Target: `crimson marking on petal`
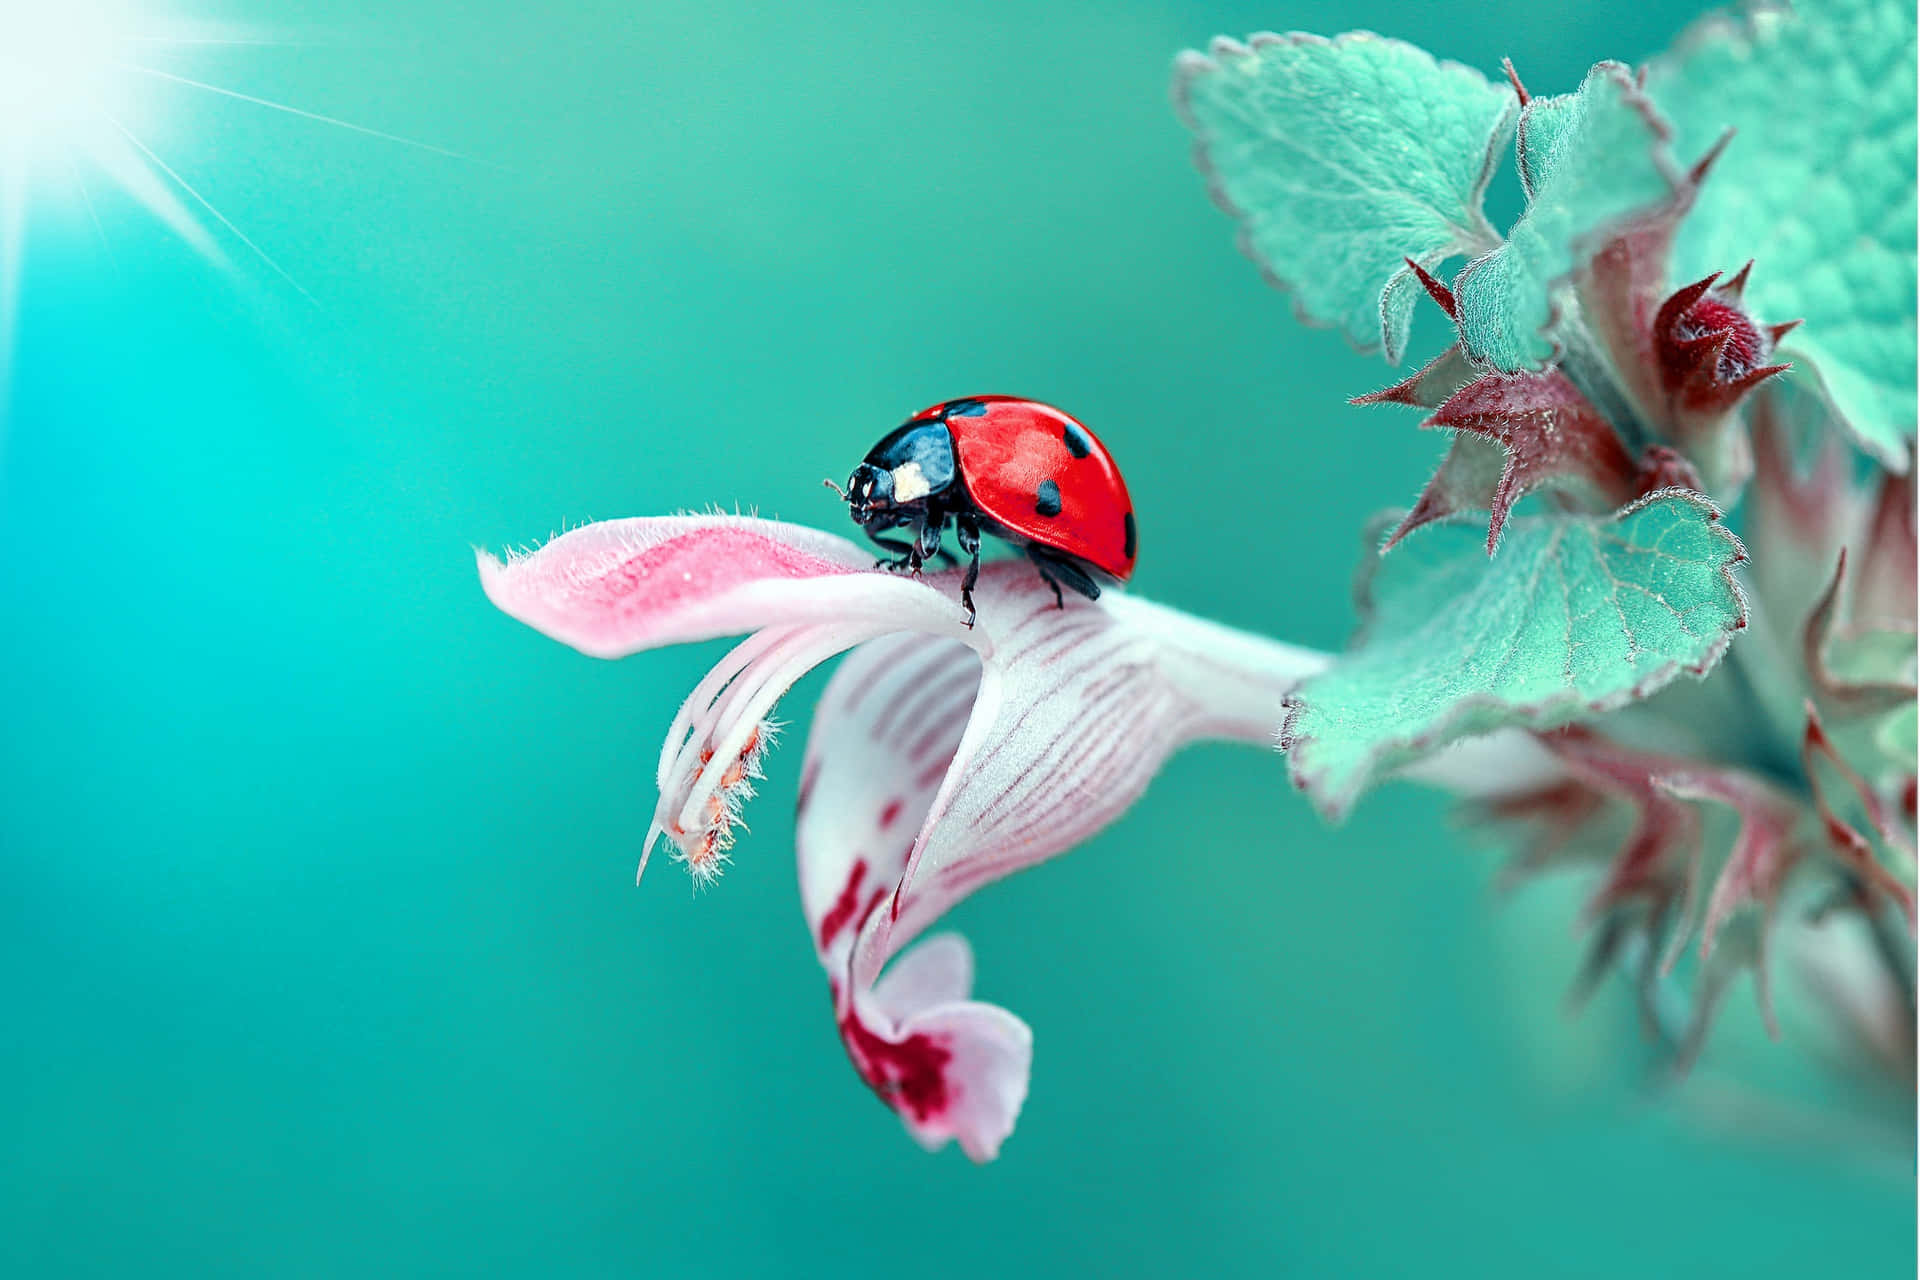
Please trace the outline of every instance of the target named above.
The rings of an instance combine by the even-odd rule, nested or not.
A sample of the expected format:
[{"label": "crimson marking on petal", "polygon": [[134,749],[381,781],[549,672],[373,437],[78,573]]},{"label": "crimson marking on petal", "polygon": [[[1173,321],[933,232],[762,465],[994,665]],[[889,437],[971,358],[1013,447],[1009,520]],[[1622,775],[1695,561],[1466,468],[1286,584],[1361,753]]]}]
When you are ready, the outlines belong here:
[{"label": "crimson marking on petal", "polygon": [[[1062,619],[1049,594],[1033,602],[1028,612],[1004,628],[997,645],[1005,652],[1018,652],[1026,643],[1026,631],[1036,628],[1052,631],[1066,632],[1069,620],[1077,626],[1085,626],[1078,619],[1080,611],[1077,607],[1069,612],[1066,619]],[[1026,660],[1032,660],[1032,655],[1026,655]]]},{"label": "crimson marking on petal", "polygon": [[[976,820],[982,828],[992,829],[1010,812],[1018,812],[1032,804],[1037,793],[1057,802],[1072,799],[1072,793],[1061,794],[1057,780],[1068,771],[1065,761],[1076,753],[1085,754],[1090,750],[1084,728],[1106,724],[1108,705],[1119,699],[1089,700],[1083,703],[1072,723],[1032,753],[1033,760],[1008,787],[982,809]],[[1070,771],[1077,775],[1091,773],[1117,751],[1132,751],[1136,749],[1125,733],[1115,733],[1094,749],[1100,752]],[[1143,722],[1152,722],[1143,707],[1133,708]],[[1074,784],[1077,789],[1082,783],[1078,777]]]},{"label": "crimson marking on petal", "polygon": [[[1114,781],[1125,776],[1125,764],[1138,765],[1137,746],[1124,734],[1113,734],[1090,749],[1079,733],[1069,731],[1054,738],[1039,754],[1039,761],[1025,772],[1023,782],[996,798],[975,819],[981,828],[991,830],[996,842],[1013,849],[1036,843],[1042,833],[1057,830],[1056,819],[1063,813],[1072,818],[1084,818],[1088,796],[1116,796],[1123,790]],[[1123,709],[1129,719],[1158,724],[1169,718],[1170,707],[1177,699],[1170,697],[1145,706],[1121,694],[1106,701]],[[1074,779],[1069,790],[1037,781],[1054,778],[1067,769],[1063,757],[1080,753],[1071,770]],[[1113,713],[1108,706],[1089,703],[1079,714],[1085,724],[1098,724]],[[982,864],[988,880],[1001,874],[991,866]],[[1010,817],[1018,824],[1009,829],[1004,822]]]},{"label": "crimson marking on petal", "polygon": [[904,805],[903,799],[897,796],[889,799],[880,812],[878,823],[880,831],[884,833],[892,827],[899,817]]},{"label": "crimson marking on petal", "polygon": [[1024,864],[1016,860],[1011,868],[1003,865],[1003,860],[992,860],[958,864],[941,872],[937,882],[942,895],[956,898],[970,895],[981,887],[1017,870]]},{"label": "crimson marking on petal", "polygon": [[[882,904],[890,897],[894,900],[896,907],[892,914],[897,918],[898,888],[889,889],[883,886],[875,889],[865,906],[858,914],[856,932],[863,930],[868,922]],[[904,866],[911,853],[911,846],[900,856],[900,865]]]},{"label": "crimson marking on petal", "polygon": [[827,950],[840,932],[852,919],[858,905],[860,888],[867,871],[867,864],[864,858],[858,858],[852,865],[847,882],[831,907],[821,920],[819,946],[822,951]]},{"label": "crimson marking on petal", "polygon": [[[977,665],[969,663],[943,677],[923,685],[915,694],[898,698],[875,727],[872,736],[878,741],[898,744],[896,733],[920,728],[937,715],[930,709],[942,702],[950,702],[956,690],[965,689],[965,704],[971,707],[980,673]],[[911,713],[897,716],[893,713],[900,708],[907,708]]]},{"label": "crimson marking on petal", "polygon": [[946,1112],[957,1091],[950,1087],[945,1070],[953,1055],[944,1042],[924,1033],[916,1033],[895,1044],[871,1032],[852,1010],[840,1019],[841,1036],[856,1071],[881,1099],[896,1110],[910,1114],[915,1121],[923,1124]]},{"label": "crimson marking on petal", "polygon": [[[903,673],[896,670],[892,684],[906,687],[897,691],[890,690],[885,705],[873,722],[870,734],[874,740],[883,742],[890,739],[897,725],[904,720],[909,724],[913,720],[905,713],[916,697],[924,694],[924,686],[916,690],[911,683],[912,678],[918,672],[908,671]],[[874,680],[871,687],[877,688],[883,681]]]},{"label": "crimson marking on petal", "polygon": [[886,655],[889,660],[883,665],[880,677],[852,683],[839,691],[839,703],[832,709],[835,716],[855,717],[862,714],[868,699],[876,695],[887,701],[887,707],[876,714],[883,717],[894,707],[889,695],[894,689],[909,686],[919,667],[927,665],[928,647],[923,636],[913,633],[897,633],[872,639],[860,651],[868,655]]},{"label": "crimson marking on petal", "polygon": [[927,765],[936,761],[950,763],[957,749],[960,738],[970,717],[972,704],[970,700],[943,714],[924,735],[910,746],[907,753],[909,763],[915,765]]},{"label": "crimson marking on petal", "polygon": [[[1019,737],[1027,719],[1037,708],[1039,704],[1028,704],[1019,715],[971,765],[974,773],[986,773],[1000,752]],[[1055,679],[1061,687],[1071,687],[1072,683],[1111,658],[1111,648],[1098,651]]]},{"label": "crimson marking on petal", "polygon": [[1136,758],[1132,745],[1124,738],[1117,738],[1106,745],[1099,755],[1079,765],[1081,781],[1071,793],[1056,797],[1045,797],[1067,803],[1056,803],[1043,808],[1037,805],[1029,805],[1030,819],[1013,829],[996,833],[1011,847],[1034,842],[1039,836],[1051,828],[1058,814],[1064,809],[1071,817],[1082,814],[1082,805],[1070,803],[1081,798],[1083,791],[1091,790],[1097,794],[1108,792],[1109,788],[1102,786],[1087,787],[1086,779],[1107,780],[1111,775],[1105,772],[1117,759],[1130,760]]},{"label": "crimson marking on petal", "polygon": [[1001,640],[1001,648],[1009,653],[1025,649],[1020,656],[1021,663],[1031,666],[1044,664],[1064,652],[1076,648],[1082,638],[1102,632],[1106,628],[1096,620],[1084,617],[1059,618],[1056,610],[1049,606],[1044,612],[1036,613],[1032,619],[1051,631],[1049,635],[1032,641],[1030,646],[1017,630]]}]

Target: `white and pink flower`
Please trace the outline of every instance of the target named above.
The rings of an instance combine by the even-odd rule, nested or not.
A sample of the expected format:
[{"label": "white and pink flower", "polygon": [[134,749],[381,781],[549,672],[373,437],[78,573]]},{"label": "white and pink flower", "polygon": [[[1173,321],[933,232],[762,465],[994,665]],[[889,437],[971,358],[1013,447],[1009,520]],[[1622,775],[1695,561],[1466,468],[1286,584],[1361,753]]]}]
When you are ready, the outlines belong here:
[{"label": "white and pink flower", "polygon": [[658,771],[660,797],[648,843],[663,834],[698,880],[719,874],[771,733],[773,704],[808,670],[851,649],[821,698],[802,770],[797,831],[800,888],[808,926],[828,976],[841,1037],[857,1071],[930,1149],[955,1138],[974,1160],[991,1160],[1012,1128],[1028,1087],[1032,1033],[1013,1013],[971,999],[972,954],[961,936],[946,933],[906,948],[948,909],[981,886],[1069,849],[1120,816],[1175,748],[1204,736],[1271,745],[1282,695],[1324,656],[1240,633],[1110,590],[1096,602],[1069,596],[1062,609],[1031,567],[1018,561],[987,565],[975,592],[978,624],[969,630],[950,573],[916,579],[873,571],[872,553],[844,539],[789,524],[724,515],[620,520],[585,526],[505,564],[482,552],[478,567],[489,598],[506,613],[592,656],[612,658],[663,645],[747,633],[692,693],[668,732]]}]

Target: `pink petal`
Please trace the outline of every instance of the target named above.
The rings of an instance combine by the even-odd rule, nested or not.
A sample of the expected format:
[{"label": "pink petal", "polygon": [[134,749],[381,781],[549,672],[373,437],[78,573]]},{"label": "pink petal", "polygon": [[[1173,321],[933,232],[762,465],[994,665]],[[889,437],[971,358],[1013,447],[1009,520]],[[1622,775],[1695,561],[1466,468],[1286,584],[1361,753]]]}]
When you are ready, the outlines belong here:
[{"label": "pink petal", "polygon": [[593,657],[616,658],[648,648],[746,632],[765,625],[893,616],[905,626],[962,633],[964,615],[953,596],[907,578],[872,570],[874,554],[843,538],[796,525],[736,516],[645,517],[599,522],[569,532],[529,554],[512,556],[504,563],[483,551],[476,554],[486,595],[505,613]]},{"label": "pink petal", "polygon": [[933,936],[900,955],[869,994],[872,1007],[882,1016],[895,1023],[905,1023],[924,1010],[962,1002],[971,994],[973,978],[973,956],[965,938],[956,933],[944,933]]},{"label": "pink petal", "polygon": [[931,1151],[955,1139],[970,1158],[980,1163],[995,1158],[1004,1139],[1011,1132],[1028,1090],[1033,1036],[1024,1022],[1002,1008],[963,999],[972,985],[972,956],[965,940],[956,934],[941,934],[905,951],[867,997],[841,1018],[842,1033],[851,1059],[865,1080],[898,1111],[910,1133]]},{"label": "pink petal", "polygon": [[975,888],[1079,844],[1113,820],[1137,797],[1170,751],[1200,735],[1270,743],[1283,693],[1326,658],[1206,624],[1113,591],[1094,602],[1068,596],[1062,609],[1027,564],[989,564],[976,591],[980,621],[967,646],[937,637],[904,633],[873,640],[849,654],[822,697],[804,768],[797,833],[800,883],[808,924],[833,988],[842,1037],[856,1068],[920,1141],[933,1145],[954,1137],[974,1159],[990,1159],[1010,1131],[1026,1092],[1032,1042],[1024,1023],[1000,1008],[971,1001],[971,960],[961,939],[948,934],[899,955],[920,931]]}]

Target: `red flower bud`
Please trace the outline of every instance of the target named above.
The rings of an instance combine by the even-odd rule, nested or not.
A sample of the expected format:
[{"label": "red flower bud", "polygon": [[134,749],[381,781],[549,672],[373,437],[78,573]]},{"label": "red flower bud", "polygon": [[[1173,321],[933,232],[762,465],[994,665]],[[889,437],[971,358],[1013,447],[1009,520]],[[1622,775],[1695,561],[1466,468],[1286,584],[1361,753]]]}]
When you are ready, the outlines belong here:
[{"label": "red flower bud", "polygon": [[1768,363],[1778,340],[1794,325],[1761,326],[1747,313],[1741,299],[1752,265],[1750,261],[1736,276],[1715,288],[1718,272],[1677,291],[1666,300],[1655,317],[1653,332],[1662,383],[1677,413],[1696,420],[1720,417],[1754,386],[1791,366],[1785,363]]}]

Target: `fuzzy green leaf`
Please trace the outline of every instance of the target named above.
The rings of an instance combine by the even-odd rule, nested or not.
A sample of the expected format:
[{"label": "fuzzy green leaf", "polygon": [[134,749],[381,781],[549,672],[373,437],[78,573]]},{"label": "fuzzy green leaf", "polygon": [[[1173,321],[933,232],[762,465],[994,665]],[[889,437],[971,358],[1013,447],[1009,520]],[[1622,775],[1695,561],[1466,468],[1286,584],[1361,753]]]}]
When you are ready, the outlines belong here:
[{"label": "fuzzy green leaf", "polygon": [[1253,36],[1249,44],[1216,40],[1210,57],[1189,51],[1177,62],[1174,93],[1182,117],[1196,137],[1196,157],[1218,203],[1240,222],[1242,247],[1275,285],[1293,291],[1298,315],[1309,323],[1338,327],[1362,350],[1382,346],[1389,361],[1398,364],[1404,353],[1419,284],[1403,260],[1409,256],[1430,270],[1452,256],[1482,252],[1499,241],[1482,214],[1482,198],[1513,119],[1515,95],[1471,69],[1435,58],[1414,46],[1361,31],[1329,39],[1303,34]]},{"label": "fuzzy green leaf", "polygon": [[1555,357],[1557,347],[1548,331],[1556,315],[1555,294],[1611,228],[1630,216],[1672,200],[1680,183],[1665,144],[1666,128],[1623,64],[1604,62],[1592,68],[1577,94],[1533,100],[1521,115],[1517,145],[1522,176],[1530,197],[1527,210],[1511,229],[1506,245],[1466,265],[1454,283],[1462,345],[1471,356],[1507,373],[1541,368]]},{"label": "fuzzy green leaf", "polygon": [[1482,532],[1471,523],[1440,525],[1415,535],[1374,565],[1361,591],[1364,624],[1351,652],[1291,695],[1283,738],[1293,779],[1328,816],[1340,817],[1373,780],[1454,740],[1508,726],[1553,727],[1648,696],[1684,672],[1704,675],[1747,621],[1746,601],[1732,573],[1746,553],[1710,503],[1690,490],[1661,490],[1609,516],[1554,515],[1514,521],[1498,556],[1488,560]]},{"label": "fuzzy green leaf", "polygon": [[1797,16],[1770,5],[1704,18],[1647,69],[1647,91],[1673,123],[1676,156],[1690,164],[1730,128],[1738,131],[1679,229],[1671,275],[1682,282],[1756,261],[1745,301],[1762,320],[1806,320],[1784,345],[1784,355],[1810,363],[1857,442],[1895,469],[1904,471],[1916,419],[1916,61],[1915,10],[1911,0],[1819,0]]}]

